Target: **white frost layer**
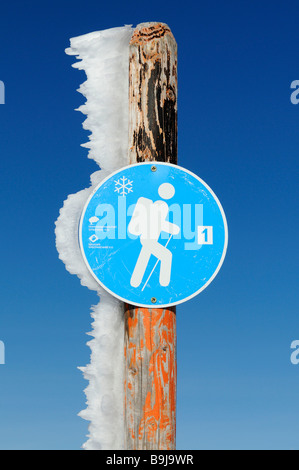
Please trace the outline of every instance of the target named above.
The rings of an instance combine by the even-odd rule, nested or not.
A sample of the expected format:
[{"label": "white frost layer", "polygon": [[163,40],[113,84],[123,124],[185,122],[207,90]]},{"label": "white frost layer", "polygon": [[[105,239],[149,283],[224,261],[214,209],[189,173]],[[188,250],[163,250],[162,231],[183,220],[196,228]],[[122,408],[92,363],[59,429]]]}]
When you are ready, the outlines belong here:
[{"label": "white frost layer", "polygon": [[72,66],[86,71],[87,81],[81,85],[79,90],[88,100],[78,109],[88,116],[82,127],[91,132],[90,141],[82,146],[89,148],[89,158],[93,158],[102,169],[91,175],[91,187],[67,198],[56,223],[56,245],[61,259],[70,273],[78,275],[82,284],[90,289],[97,291],[100,297],[100,303],[92,308],[93,330],[90,334],[93,338],[88,344],[91,349],[91,362],[87,367],[81,368],[89,384],[85,391],[87,399],[87,409],[81,412],[80,416],[89,421],[89,439],[82,447],[87,450],[118,450],[124,448],[123,404],[123,339],[124,333],[122,304],[103,290],[96,282],[87,269],[80,251],[78,239],[78,227],[82,211],[89,196],[96,185],[110,173],[128,164],[128,120],[129,44],[133,31],[130,25],[89,34],[71,39],[71,48],[66,50],[67,54],[76,56],[80,61]]},{"label": "white frost layer", "polygon": [[82,146],[89,148],[89,157],[95,160],[100,167],[111,171],[127,164],[128,140],[128,93],[129,81],[128,77],[129,57],[129,44],[133,31],[132,26],[127,26],[93,33],[71,39],[71,47],[65,51],[70,55],[76,55],[81,61],[74,64],[73,67],[86,71],[87,81],[80,86],[79,91],[87,98],[87,102],[78,109],[88,117],[83,124],[84,129],[91,131],[90,141]]},{"label": "white frost layer", "polygon": [[81,369],[89,383],[85,391],[87,397],[88,407],[79,414],[84,419],[90,421],[89,430],[89,439],[83,447],[87,450],[119,450],[124,448],[123,395],[124,386],[123,367],[123,358],[124,346],[123,342],[124,332],[124,314],[123,305],[107,293],[103,293],[99,304],[93,308],[92,316],[94,320],[91,336],[95,337],[88,344],[92,351],[90,364],[86,367]]},{"label": "white frost layer", "polygon": [[65,202],[63,207],[60,211],[60,215],[56,223],[56,246],[59,254],[59,258],[63,261],[68,271],[72,274],[76,274],[81,279],[81,284],[100,293],[102,289],[92,276],[87,268],[82,256],[79,245],[78,230],[80,220],[85,204],[93,189],[103,178],[103,171],[98,171],[91,176],[92,186],[75,194],[69,196]]}]

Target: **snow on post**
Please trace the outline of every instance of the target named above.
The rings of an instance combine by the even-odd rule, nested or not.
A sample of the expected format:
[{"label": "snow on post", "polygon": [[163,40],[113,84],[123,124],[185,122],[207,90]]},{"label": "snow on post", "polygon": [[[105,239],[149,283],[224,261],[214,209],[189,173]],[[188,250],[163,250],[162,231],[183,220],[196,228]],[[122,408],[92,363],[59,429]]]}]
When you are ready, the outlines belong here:
[{"label": "snow on post", "polygon": [[91,361],[88,366],[80,368],[89,384],[85,391],[87,399],[87,409],[81,412],[80,416],[90,422],[88,440],[82,447],[87,450],[116,450],[124,448],[123,405],[124,401],[123,380],[123,350],[124,346],[123,333],[124,327],[123,304],[100,288],[89,272],[83,260],[78,241],[78,224],[85,204],[94,187],[110,173],[128,164],[128,102],[129,66],[129,45],[133,30],[130,25],[92,33],[71,39],[71,47],[66,50],[67,54],[76,56],[79,61],[72,66],[85,71],[88,80],[81,85],[78,91],[86,97],[86,103],[77,109],[87,116],[82,127],[91,132],[88,143],[81,145],[89,149],[88,157],[94,159],[101,169],[92,175],[90,187],[68,197],[60,211],[60,215],[56,223],[56,244],[60,259],[64,262],[68,271],[80,278],[82,285],[98,292],[101,302],[92,308],[93,329],[90,335],[93,339],[88,343],[91,349]]}]

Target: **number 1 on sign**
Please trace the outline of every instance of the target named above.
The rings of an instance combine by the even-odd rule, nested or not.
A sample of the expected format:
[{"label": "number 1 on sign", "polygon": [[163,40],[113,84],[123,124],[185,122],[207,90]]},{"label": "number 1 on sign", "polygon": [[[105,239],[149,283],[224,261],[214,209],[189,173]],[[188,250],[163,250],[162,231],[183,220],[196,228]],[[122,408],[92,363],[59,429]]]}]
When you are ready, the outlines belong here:
[{"label": "number 1 on sign", "polygon": [[201,245],[213,245],[213,226],[198,226],[198,244]]}]

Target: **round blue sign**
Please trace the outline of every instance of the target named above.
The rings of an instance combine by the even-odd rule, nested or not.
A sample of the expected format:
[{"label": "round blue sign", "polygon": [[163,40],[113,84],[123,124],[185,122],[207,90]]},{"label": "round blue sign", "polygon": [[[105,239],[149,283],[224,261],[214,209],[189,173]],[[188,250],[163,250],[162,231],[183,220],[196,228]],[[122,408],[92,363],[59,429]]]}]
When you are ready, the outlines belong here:
[{"label": "round blue sign", "polygon": [[154,162],[131,165],[114,173],[107,178],[96,188],[85,206],[80,223],[80,243],[83,256],[91,273],[101,286],[114,296],[127,303],[143,307],[154,307],[162,308],[179,304],[192,298],[206,288],[216,276],[225,258],[228,240],[227,222],[221,204],[210,188],[198,177],[184,168],[171,164]]}]

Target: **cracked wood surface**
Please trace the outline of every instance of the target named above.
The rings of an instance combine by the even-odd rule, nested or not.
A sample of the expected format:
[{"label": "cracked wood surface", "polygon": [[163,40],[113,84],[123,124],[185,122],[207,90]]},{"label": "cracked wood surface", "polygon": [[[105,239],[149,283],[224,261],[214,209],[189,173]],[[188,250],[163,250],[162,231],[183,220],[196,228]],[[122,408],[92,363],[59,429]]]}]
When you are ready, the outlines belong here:
[{"label": "cracked wood surface", "polygon": [[[176,381],[177,373],[176,350],[176,307],[167,309],[151,308],[153,309],[138,308],[127,305],[125,309],[125,450],[174,450],[176,446]],[[161,23],[146,23],[138,26],[133,34],[130,46],[130,67],[129,110],[130,121],[129,136],[129,149],[130,163],[149,161],[157,161],[177,163],[177,48],[175,40],[168,26]]]},{"label": "cracked wood surface", "polygon": [[175,450],[176,426],[176,320],[175,309],[152,309],[136,308],[127,306],[125,318],[125,336],[126,340],[125,353],[126,367],[125,394],[126,450]]},{"label": "cracked wood surface", "polygon": [[130,122],[129,145],[130,162],[156,161],[177,163],[177,46],[174,38],[168,26],[160,23],[141,24],[134,32],[130,45],[130,78],[129,99],[130,103],[129,118]]}]

